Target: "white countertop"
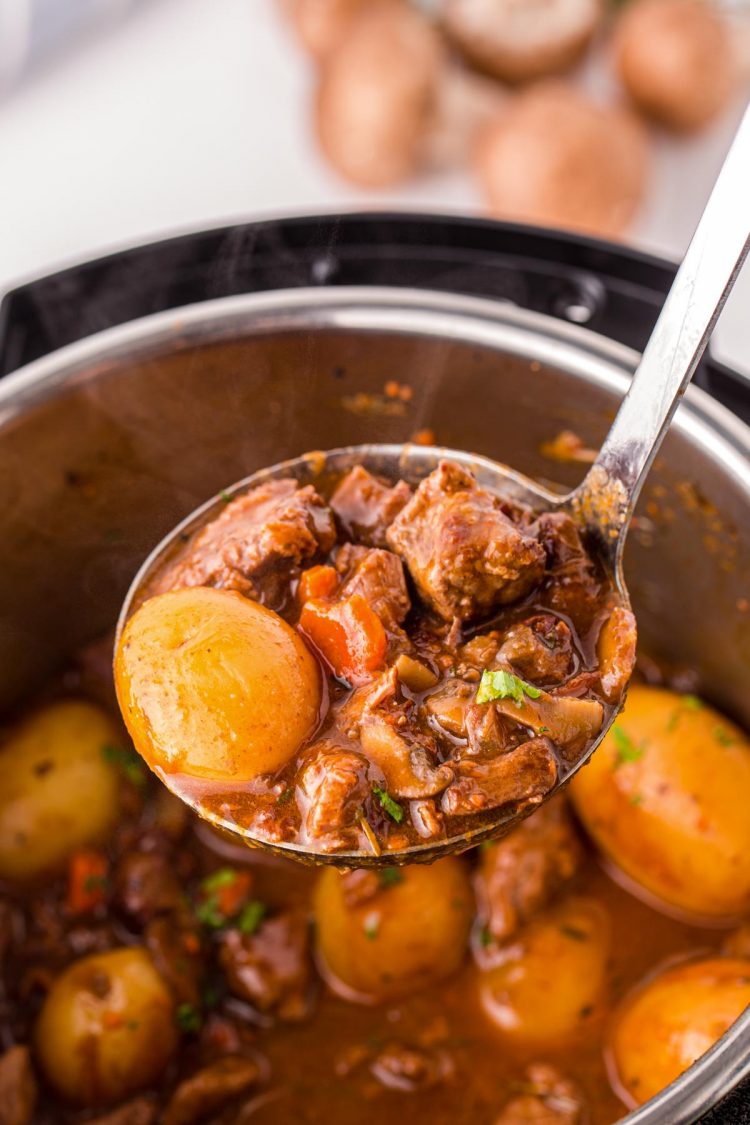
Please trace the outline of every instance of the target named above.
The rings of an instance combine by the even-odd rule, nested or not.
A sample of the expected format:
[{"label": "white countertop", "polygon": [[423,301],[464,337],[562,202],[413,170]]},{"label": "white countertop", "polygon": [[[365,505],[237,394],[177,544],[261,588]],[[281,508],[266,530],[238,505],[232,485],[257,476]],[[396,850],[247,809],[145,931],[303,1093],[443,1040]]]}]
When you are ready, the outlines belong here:
[{"label": "white countertop", "polygon": [[[360,193],[338,179],[317,154],[309,125],[312,70],[281,23],[273,0],[155,0],[134,10],[117,28],[93,36],[20,84],[0,102],[0,293],[25,279],[112,249],[179,232],[267,214],[370,207],[477,212],[480,201],[466,173],[431,175],[392,192]],[[683,252],[742,109],[739,103],[714,129],[692,141],[657,138],[650,195],[630,238],[641,247],[675,259]],[[750,266],[739,280],[717,330],[713,348],[718,357],[750,374]]]}]

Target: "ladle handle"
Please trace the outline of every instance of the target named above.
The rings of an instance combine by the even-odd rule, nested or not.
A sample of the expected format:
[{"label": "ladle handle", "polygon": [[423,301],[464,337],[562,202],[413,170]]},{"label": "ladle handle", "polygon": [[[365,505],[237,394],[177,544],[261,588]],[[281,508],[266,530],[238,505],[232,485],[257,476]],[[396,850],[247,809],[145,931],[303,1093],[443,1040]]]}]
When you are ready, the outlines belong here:
[{"label": "ladle handle", "polygon": [[681,398],[694,373],[723,306],[750,248],[750,112],[747,108],[727,156],[626,395],[594,465],[575,494],[576,505],[591,529],[603,528],[609,554],[618,554],[640,489]]}]

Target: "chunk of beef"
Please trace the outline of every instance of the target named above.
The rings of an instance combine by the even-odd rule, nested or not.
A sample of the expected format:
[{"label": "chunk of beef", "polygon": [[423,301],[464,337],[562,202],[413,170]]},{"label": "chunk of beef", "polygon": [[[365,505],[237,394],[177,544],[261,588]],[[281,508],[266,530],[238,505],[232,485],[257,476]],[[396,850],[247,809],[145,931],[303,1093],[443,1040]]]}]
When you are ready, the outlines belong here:
[{"label": "chunk of beef", "polygon": [[403,558],[422,597],[445,620],[466,620],[490,612],[495,606],[509,604],[526,595],[542,579],[545,557],[544,550],[536,540],[522,531],[504,512],[498,498],[478,486],[472,475],[452,463],[444,462],[420,484],[415,494],[390,527],[386,536],[389,546]]},{"label": "chunk of beef", "polygon": [[114,872],[114,902],[127,915],[141,925],[157,915],[181,909],[185,901],[184,893],[168,855],[161,851],[127,853],[120,860]]},{"label": "chunk of beef", "polygon": [[240,1056],[227,1056],[200,1070],[179,1084],[170,1099],[162,1116],[162,1125],[193,1125],[219,1110],[229,1102],[250,1090],[259,1081],[260,1073],[258,1063],[252,1059]]},{"label": "chunk of beef", "polygon": [[375,1055],[370,1062],[370,1070],[374,1077],[386,1088],[404,1092],[417,1092],[447,1083],[455,1076],[455,1067],[448,1051],[439,1047],[428,1048],[408,1045],[398,1041],[393,1041],[384,1045]]},{"label": "chunk of beef", "polygon": [[267,482],[230,502],[220,516],[203,528],[184,556],[161,576],[154,592],[201,585],[236,590],[248,597],[275,608],[283,605],[289,580],[303,562],[330,550],[337,538],[332,513],[312,486],[299,487],[293,479],[281,479]]},{"label": "chunk of beef", "polygon": [[369,605],[378,615],[386,626],[392,627],[400,624],[406,616],[411,606],[401,559],[390,550],[365,548],[346,543],[337,554],[336,566],[344,581],[339,595],[343,599],[355,594],[363,596]]},{"label": "chunk of beef", "polygon": [[310,1003],[311,967],[308,924],[304,915],[290,912],[266,919],[254,934],[245,934],[236,929],[230,929],[222,935],[219,959],[230,989],[236,996],[249,1002],[261,1012],[272,1012],[286,1020],[298,1020],[308,1015]]},{"label": "chunk of beef", "polygon": [[358,835],[356,815],[369,791],[367,780],[368,759],[356,752],[342,747],[328,738],[312,745],[298,776],[298,785],[307,801],[307,807],[302,826],[302,840],[323,851],[357,847]]},{"label": "chunk of beef", "polygon": [[331,499],[331,506],[348,536],[370,546],[381,547],[386,546],[385,532],[413,494],[409,486],[404,480],[391,487],[381,482],[361,466],[355,466],[340,482]]},{"label": "chunk of beef", "polygon": [[582,848],[564,798],[557,797],[541,807],[504,838],[481,852],[476,884],[481,917],[495,941],[506,941],[536,912],[545,906],[550,900],[578,870],[583,858]]},{"label": "chunk of beef", "polygon": [[597,608],[600,583],[593,563],[585,548],[577,524],[568,514],[560,512],[551,512],[540,515],[533,528],[545,551],[549,575],[548,580],[547,599],[553,608],[575,619],[580,631],[589,627]]},{"label": "chunk of beef", "polygon": [[579,1125],[583,1120],[584,1105],[581,1094],[576,1084],[565,1078],[554,1068],[545,1064],[532,1064],[526,1070],[523,1092],[513,1097],[495,1120],[494,1125]]},{"label": "chunk of beef", "polygon": [[28,1046],[17,1045],[8,1049],[0,1058],[0,1125],[31,1125],[37,1098],[37,1087]]},{"label": "chunk of beef", "polygon": [[500,664],[509,663],[521,677],[534,683],[558,684],[572,673],[574,666],[574,654],[572,634],[566,623],[550,614],[537,614],[510,628],[506,633],[496,658]]},{"label": "chunk of beef", "polygon": [[200,988],[203,970],[203,961],[200,936],[197,930],[188,920],[187,916],[170,913],[152,919],[145,929],[145,941],[157,969],[168,985],[178,1003],[188,1003],[196,1007],[200,1001]]},{"label": "chunk of beef", "polygon": [[129,1102],[113,1111],[89,1121],[86,1125],[152,1125],[156,1118],[156,1107],[152,1099],[147,1097],[140,1097]]},{"label": "chunk of beef", "polygon": [[620,605],[615,605],[603,623],[597,641],[597,655],[599,666],[601,688],[608,701],[617,703],[625,690],[635,667],[637,633],[635,618],[630,610]]},{"label": "chunk of beef", "polygon": [[537,802],[553,787],[557,776],[557,767],[551,744],[547,738],[536,738],[523,743],[509,752],[489,758],[464,758],[452,764],[456,778],[442,795],[442,809],[447,815],[468,814],[498,807],[510,802],[524,801]]}]

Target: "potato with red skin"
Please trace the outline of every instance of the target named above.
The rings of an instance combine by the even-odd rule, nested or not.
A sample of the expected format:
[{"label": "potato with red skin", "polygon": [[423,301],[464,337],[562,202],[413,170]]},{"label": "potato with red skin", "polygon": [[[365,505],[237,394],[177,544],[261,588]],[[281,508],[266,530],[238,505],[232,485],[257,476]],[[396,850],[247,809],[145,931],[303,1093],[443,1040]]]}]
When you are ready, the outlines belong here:
[{"label": "potato with red skin", "polygon": [[514,1044],[543,1046],[564,1043],[589,1029],[593,1020],[602,1017],[606,995],[606,971],[611,939],[611,928],[608,915],[599,902],[571,896],[529,922],[502,952],[500,963],[481,974],[480,999],[485,1012],[507,1041]]},{"label": "potato with red skin", "polygon": [[110,717],[98,706],[87,701],[69,699],[52,703],[34,712],[10,732],[0,751],[0,878],[23,883],[62,869],[76,851],[103,843],[118,822],[120,780],[116,767],[105,759],[107,748],[122,745],[122,735]]},{"label": "potato with red skin", "polygon": [[624,9],[615,40],[615,61],[619,76],[632,102],[645,114],[661,124],[678,132],[690,132],[706,126],[725,108],[737,84],[737,62],[729,26],[717,5],[701,0],[633,0]]},{"label": "potato with red skin", "polygon": [[325,59],[348,35],[357,18],[377,4],[405,3],[405,0],[282,0],[281,6],[291,23],[302,46],[319,62]]},{"label": "potato with red skin", "polygon": [[750,901],[750,741],[733,723],[693,696],[682,696],[667,689],[637,685],[631,687],[624,709],[588,764],[573,777],[568,793],[581,822],[603,854],[641,887],[666,903],[690,915],[728,922],[749,913]]},{"label": "potato with red skin", "polygon": [[[465,955],[474,902],[467,870],[461,861],[450,856],[433,864],[387,869],[393,876],[382,881],[377,873],[354,872],[343,875],[331,867],[322,872],[316,886],[314,901],[318,954],[330,983],[349,998],[365,1002],[386,1000],[409,993],[450,975],[459,967]],[[347,891],[347,880],[364,875],[371,876],[375,892],[354,901]]]},{"label": "potato with red skin", "polygon": [[321,704],[322,680],[317,662],[299,635],[277,614],[235,592],[204,587],[192,587],[161,594],[147,600],[128,621],[118,642],[115,658],[115,681],[119,705],[136,749],[160,776],[181,773],[191,777],[239,783],[280,768],[294,755],[316,725]]},{"label": "potato with red skin", "polygon": [[750,959],[714,957],[675,966],[648,980],[626,998],[615,1015],[609,1039],[609,1060],[622,1096],[631,1107],[645,1102],[674,1080],[715,1044],[750,1003]]},{"label": "potato with red skin", "polygon": [[85,1107],[115,1103],[156,1083],[177,1048],[178,1038],[174,1001],[145,948],[129,947],[84,957],[70,965],[52,982],[34,1030],[37,1054],[45,1078],[66,1101]]}]

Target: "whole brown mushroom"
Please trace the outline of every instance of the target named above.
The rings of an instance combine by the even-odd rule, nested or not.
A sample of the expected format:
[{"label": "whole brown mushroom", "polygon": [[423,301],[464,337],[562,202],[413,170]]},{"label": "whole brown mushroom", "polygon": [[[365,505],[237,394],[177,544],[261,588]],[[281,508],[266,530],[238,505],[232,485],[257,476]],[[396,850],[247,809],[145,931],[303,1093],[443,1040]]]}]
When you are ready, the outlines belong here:
[{"label": "whole brown mushroom", "polygon": [[737,67],[729,26],[715,5],[701,0],[635,0],[625,8],[615,40],[615,61],[620,78],[634,104],[645,114],[669,128],[680,131],[691,131],[701,128],[718,115],[727,103],[736,85]]},{"label": "whole brown mushroom", "polygon": [[[354,20],[366,11],[377,5],[383,0],[280,0],[282,9],[292,25],[301,44],[316,60],[322,60],[336,47],[342,42]],[[403,4],[407,0],[397,0]]]},{"label": "whole brown mushroom", "polygon": [[645,133],[639,122],[627,110],[599,106],[573,88],[559,81],[548,81],[521,93],[500,117],[482,133],[476,151],[476,168],[492,215],[538,225],[567,228],[601,236],[617,236],[634,216],[643,195],[646,181],[648,156]]},{"label": "whole brown mushroom", "polygon": [[519,83],[561,72],[576,63],[584,52],[600,23],[602,12],[601,0],[442,0],[440,11],[443,25],[450,40],[473,65],[492,76],[511,83]]},{"label": "whole brown mushroom", "polygon": [[316,103],[316,131],[323,153],[340,174],[360,187],[381,188],[403,181],[426,164],[454,162],[467,157],[478,128],[494,116],[504,96],[487,81],[451,65],[434,24],[416,8],[394,3],[378,4],[355,20],[342,42],[325,61],[321,71]]}]

